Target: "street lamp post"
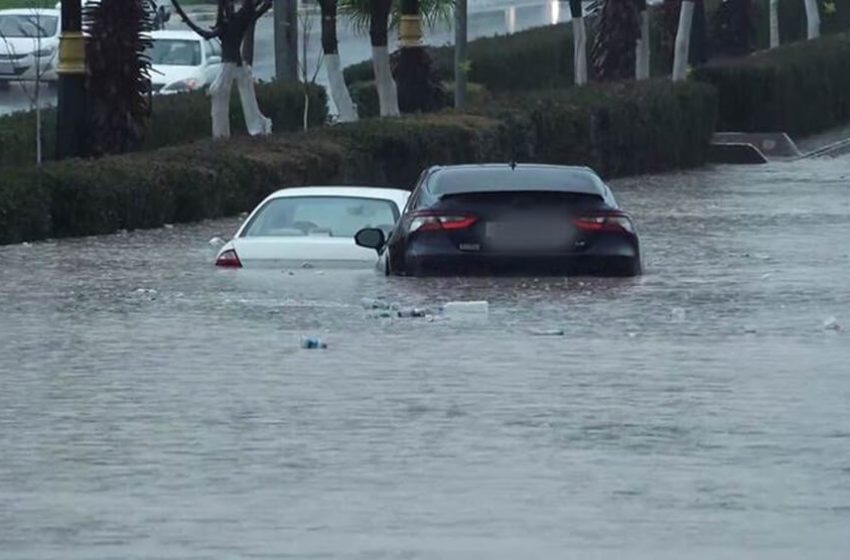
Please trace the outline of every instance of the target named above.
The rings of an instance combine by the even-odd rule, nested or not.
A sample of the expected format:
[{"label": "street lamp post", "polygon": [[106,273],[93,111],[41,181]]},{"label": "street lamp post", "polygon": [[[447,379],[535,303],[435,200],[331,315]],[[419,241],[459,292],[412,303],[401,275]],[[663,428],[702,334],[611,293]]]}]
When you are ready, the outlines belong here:
[{"label": "street lamp post", "polygon": [[59,58],[57,67],[58,81],[57,144],[57,159],[85,156],[87,152],[87,127],[85,83],[86,66],[85,53],[85,39],[82,32],[82,17],[81,0],[63,0],[61,4],[61,16],[62,32],[60,37]]},{"label": "street lamp post", "polygon": [[274,22],[275,68],[276,80],[298,82],[298,13],[297,8],[298,0],[274,0],[273,16]]}]

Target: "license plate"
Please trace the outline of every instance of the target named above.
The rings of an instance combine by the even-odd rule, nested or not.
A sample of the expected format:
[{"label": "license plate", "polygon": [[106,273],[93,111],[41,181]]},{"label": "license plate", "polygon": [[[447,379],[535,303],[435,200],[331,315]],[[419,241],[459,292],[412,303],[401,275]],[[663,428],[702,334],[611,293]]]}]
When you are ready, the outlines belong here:
[{"label": "license plate", "polygon": [[5,62],[0,62],[0,75],[14,75],[15,71],[14,67],[11,63]]},{"label": "license plate", "polygon": [[485,230],[488,240],[492,246],[500,248],[527,249],[550,249],[562,247],[569,241],[571,233],[568,225],[557,223],[553,224],[542,222],[535,223],[531,222],[516,223],[512,222],[491,222],[486,224]]}]

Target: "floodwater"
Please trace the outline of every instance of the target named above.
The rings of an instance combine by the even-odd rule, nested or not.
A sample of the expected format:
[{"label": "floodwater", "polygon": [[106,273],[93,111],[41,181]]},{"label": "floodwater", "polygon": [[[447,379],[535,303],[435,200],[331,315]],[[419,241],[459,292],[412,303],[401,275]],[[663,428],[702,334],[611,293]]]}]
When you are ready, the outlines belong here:
[{"label": "floodwater", "polygon": [[[236,220],[84,239],[0,247],[0,556],[4,559],[373,558],[847,558],[850,535],[850,248],[850,158],[723,168],[613,182],[620,201],[634,213],[643,239],[647,274],[640,279],[386,279],[371,272],[214,270],[209,238],[233,232]],[[359,303],[364,296],[421,307],[456,300],[488,299],[492,313],[482,322],[371,318]],[[298,341],[309,334],[327,341],[327,350],[301,350]],[[535,336],[539,329],[563,329],[564,336]]]}]

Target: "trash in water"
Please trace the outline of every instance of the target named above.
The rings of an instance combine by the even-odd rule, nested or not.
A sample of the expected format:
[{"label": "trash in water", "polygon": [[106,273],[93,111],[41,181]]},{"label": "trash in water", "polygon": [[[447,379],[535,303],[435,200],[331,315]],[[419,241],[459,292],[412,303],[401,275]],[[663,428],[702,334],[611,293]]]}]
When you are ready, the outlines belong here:
[{"label": "trash in water", "polygon": [[361,298],[361,304],[363,308],[368,310],[373,309],[391,309],[394,305],[391,303],[383,300],[370,298]]},{"label": "trash in water", "polygon": [[217,237],[214,237],[209,240],[209,244],[212,246],[219,246],[224,244],[225,240],[220,237],[216,236]]},{"label": "trash in water", "polygon": [[24,247],[29,247],[31,246],[30,242],[25,242],[27,241],[23,242],[20,244]]},{"label": "trash in water", "polygon": [[744,333],[747,334],[757,334],[758,330],[755,326],[745,326],[744,329]]},{"label": "trash in water", "polygon": [[313,267],[312,263],[306,262],[301,265],[302,270],[303,269],[312,269]]},{"label": "trash in water", "polygon": [[564,336],[565,332],[561,329],[533,329],[531,332],[532,335],[537,336]]},{"label": "trash in water", "polygon": [[174,225],[172,224],[164,224],[163,228],[164,227],[166,229],[173,229],[174,227]]},{"label": "trash in water", "polygon": [[377,310],[373,310],[368,313],[368,317],[373,318],[392,318],[393,316],[391,310],[387,309],[379,309]]},{"label": "trash in water", "polygon": [[830,316],[823,321],[823,328],[826,330],[838,331],[842,330],[842,327],[835,316]]},{"label": "trash in water", "polygon": [[301,340],[301,348],[306,349],[327,349],[327,344],[323,341],[317,338],[313,337],[308,337]]},{"label": "trash in water", "polygon": [[684,322],[686,318],[686,312],[684,308],[676,307],[671,310],[671,320],[678,322]]},{"label": "trash in water", "polygon": [[487,301],[447,302],[442,308],[443,315],[451,319],[478,319],[487,318],[489,314],[489,304]]},{"label": "trash in water", "polygon": [[413,308],[409,309],[404,309],[396,311],[399,318],[421,318],[425,317],[429,314],[428,310],[419,308]]}]

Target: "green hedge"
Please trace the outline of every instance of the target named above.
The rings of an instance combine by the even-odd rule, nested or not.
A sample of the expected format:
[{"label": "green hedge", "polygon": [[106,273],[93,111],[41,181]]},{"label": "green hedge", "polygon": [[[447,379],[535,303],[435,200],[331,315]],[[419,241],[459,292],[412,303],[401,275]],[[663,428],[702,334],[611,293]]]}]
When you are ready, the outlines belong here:
[{"label": "green hedge", "polygon": [[241,137],[215,142],[209,140],[147,152],[93,160],[49,163],[40,168],[0,169],[0,243],[56,237],[96,234],[231,215],[251,208],[264,196],[277,188],[311,184],[364,184],[409,187],[424,167],[434,164],[504,161],[510,160],[593,165],[606,174],[640,173],[702,163],[713,127],[713,91],[708,85],[649,82],[630,90],[623,86],[582,88],[569,92],[541,92],[522,98],[504,98],[472,110],[471,114],[443,113],[397,119],[365,120],[354,124],[320,128],[304,133],[278,134],[260,138]]},{"label": "green hedge", "polygon": [[[145,150],[195,141],[211,135],[210,99],[205,93],[199,92],[152,97],[152,114],[145,142]],[[303,86],[273,82],[257,84],[258,102],[263,112],[273,120],[274,130],[278,132],[300,130],[303,125],[304,91]],[[36,161],[36,118],[33,110],[0,117],[0,167],[30,165]],[[308,118],[310,126],[316,126],[326,123],[328,115],[325,90],[318,86],[310,86],[308,90],[311,100]],[[45,160],[54,160],[56,141],[56,113],[54,109],[48,109],[43,112],[43,147]],[[244,120],[238,98],[234,91],[231,106],[231,121],[234,134],[241,134],[245,132]]]},{"label": "green hedge", "polygon": [[822,131],[840,124],[850,121],[850,73],[847,68],[850,57],[850,34],[839,34],[812,41],[799,42],[768,51],[763,51],[748,57],[715,63],[696,70],[693,75],[694,79],[714,85],[719,94],[719,129],[726,131],[783,131],[793,135],[803,135]]}]

